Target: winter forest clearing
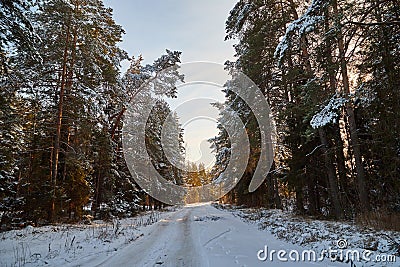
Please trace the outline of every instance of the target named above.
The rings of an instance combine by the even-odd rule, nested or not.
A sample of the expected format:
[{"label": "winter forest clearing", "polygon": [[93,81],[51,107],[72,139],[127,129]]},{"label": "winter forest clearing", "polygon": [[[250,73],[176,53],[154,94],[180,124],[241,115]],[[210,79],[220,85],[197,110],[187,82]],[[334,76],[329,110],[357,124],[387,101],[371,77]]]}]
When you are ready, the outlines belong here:
[{"label": "winter forest clearing", "polygon": [[306,2],[294,0],[159,1],[63,0],[0,0],[0,266],[7,266],[311,266],[399,266],[400,257],[400,2],[396,0],[311,0]]}]

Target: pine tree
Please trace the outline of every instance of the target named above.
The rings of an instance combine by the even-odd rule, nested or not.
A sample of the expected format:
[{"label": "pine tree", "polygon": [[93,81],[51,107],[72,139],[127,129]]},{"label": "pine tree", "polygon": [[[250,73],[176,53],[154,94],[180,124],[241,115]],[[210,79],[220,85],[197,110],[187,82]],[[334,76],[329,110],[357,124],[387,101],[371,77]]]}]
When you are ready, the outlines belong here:
[{"label": "pine tree", "polygon": [[31,12],[30,9],[35,6],[35,1],[31,0],[2,0],[0,3],[0,18],[1,16],[0,25],[0,75],[3,75],[10,71],[10,63],[9,61],[13,50],[21,54],[24,54],[29,57],[40,61],[40,55],[35,49],[34,43],[39,39],[35,32],[29,17]]}]

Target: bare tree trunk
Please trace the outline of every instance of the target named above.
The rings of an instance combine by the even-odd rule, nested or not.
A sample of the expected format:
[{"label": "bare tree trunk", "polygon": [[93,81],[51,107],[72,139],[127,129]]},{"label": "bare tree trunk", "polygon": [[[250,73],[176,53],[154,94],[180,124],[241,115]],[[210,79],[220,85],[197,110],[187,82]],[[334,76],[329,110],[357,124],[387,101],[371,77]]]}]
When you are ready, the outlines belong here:
[{"label": "bare tree trunk", "polygon": [[[76,29],[74,30],[72,56],[70,68],[69,72],[67,67],[68,63],[68,52],[70,44],[70,37],[71,25],[67,25],[66,34],[66,38],[63,56],[62,66],[62,70],[60,86],[59,98],[57,118],[56,129],[56,133],[54,142],[54,146],[52,158],[52,165],[51,178],[53,185],[52,199],[50,217],[50,221],[54,221],[55,213],[55,209],[56,191],[57,185],[58,167],[60,150],[62,122],[63,116],[64,100],[67,89],[70,91],[72,85],[73,71],[73,66],[75,62],[75,52],[77,40],[77,33]],[[77,12],[79,8],[79,2],[76,2],[74,11]]]},{"label": "bare tree trunk", "polygon": [[[336,145],[335,151],[337,167],[337,174],[339,179],[339,183],[345,190],[347,187],[347,179],[346,172],[344,151],[343,142],[340,132],[340,128],[339,121],[337,121],[338,125],[334,125],[334,129],[335,147]],[[326,43],[325,57],[327,62],[327,66],[326,70],[328,74],[329,80],[330,93],[339,92],[337,86],[335,70],[332,66],[335,66],[334,61],[332,57],[332,43],[328,40]],[[329,16],[328,12],[325,12],[325,32],[328,32],[330,27],[329,24]],[[343,203],[339,193],[338,197],[341,202],[341,209],[343,212]]]},{"label": "bare tree trunk", "polygon": [[[359,198],[361,202],[360,208],[364,211],[369,210],[369,204],[366,181],[361,152],[354,111],[353,105],[349,100],[345,107],[348,119],[350,138],[350,142],[353,150],[356,170],[357,184]],[[345,50],[343,36],[340,27],[339,27],[337,36],[339,55],[341,69],[343,88],[346,95],[350,95],[350,90],[348,74],[347,69],[347,64],[345,56]],[[337,1],[334,0],[332,5],[335,18],[337,20],[339,16],[338,9]]]},{"label": "bare tree trunk", "polygon": [[324,159],[327,172],[328,176],[329,187],[329,191],[334,211],[334,216],[339,219],[343,217],[343,213],[342,208],[340,201],[338,189],[338,184],[336,175],[332,159],[331,153],[328,148],[328,141],[326,135],[326,134],[323,128],[319,128],[318,130],[321,142],[323,146],[322,149],[324,155]]},{"label": "bare tree trunk", "polygon": [[[329,191],[332,202],[335,218],[343,218],[342,206],[340,201],[338,184],[335,169],[335,167],[333,163],[332,156],[329,150],[329,144],[326,135],[325,131],[321,126],[318,131],[320,138],[321,143],[323,146],[323,150],[324,158],[326,169],[328,175]],[[303,35],[300,39],[300,47],[302,60],[304,64],[307,74],[310,75],[313,73],[311,63],[309,59],[309,54],[307,48],[307,38]],[[294,18],[298,20],[298,15],[296,11],[295,6],[292,0],[290,0],[291,6],[294,14]]]},{"label": "bare tree trunk", "polygon": [[65,89],[66,81],[67,66],[68,52],[68,48],[70,41],[70,25],[68,25],[66,31],[66,38],[64,52],[63,56],[62,71],[60,86],[59,98],[57,118],[56,125],[56,131],[52,156],[52,161],[51,180],[53,185],[52,200],[50,214],[50,221],[54,221],[55,213],[55,205],[57,182],[58,166],[60,146],[63,109],[63,105]]},{"label": "bare tree trunk", "polygon": [[[77,31],[75,27],[74,26],[73,35],[72,48],[70,64],[69,69],[67,72],[66,84],[65,88],[64,97],[64,102],[68,103],[69,99],[68,99],[71,94],[72,90],[74,71],[74,67],[76,60],[76,53],[77,35]],[[64,118],[64,125],[66,125],[67,137],[67,144],[66,142],[67,148],[65,149],[64,158],[64,167],[62,176],[62,180],[65,181],[67,169],[67,157],[70,145],[71,129],[70,122],[69,118]],[[76,5],[76,9],[78,8]]]}]

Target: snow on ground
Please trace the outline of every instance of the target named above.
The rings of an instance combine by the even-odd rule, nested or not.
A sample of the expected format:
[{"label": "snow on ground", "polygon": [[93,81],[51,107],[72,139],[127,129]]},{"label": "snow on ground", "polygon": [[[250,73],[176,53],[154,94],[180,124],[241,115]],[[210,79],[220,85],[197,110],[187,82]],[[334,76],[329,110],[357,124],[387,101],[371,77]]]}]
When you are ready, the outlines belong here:
[{"label": "snow on ground", "polygon": [[[151,226],[145,235],[134,242],[105,259],[93,259],[71,265],[94,266],[166,266],[170,267],[191,266],[223,266],[287,266],[288,262],[279,262],[275,259],[274,263],[258,260],[257,253],[267,245],[272,249],[302,249],[298,246],[277,240],[274,236],[267,232],[259,230],[256,226],[244,222],[227,211],[218,210],[209,204],[206,205],[191,205],[169,214],[157,223]],[[346,266],[341,263],[334,263],[327,260],[317,263],[296,263],[292,266]]]},{"label": "snow on ground", "polygon": [[[233,216],[231,212],[219,210],[209,204],[205,205],[193,205],[184,207],[172,212],[158,213],[135,218],[116,221],[112,224],[97,222],[92,225],[85,225],[71,226],[66,225],[41,227],[37,228],[29,227],[23,230],[11,231],[2,234],[0,241],[0,266],[144,266],[169,266],[173,267],[184,266],[287,266],[287,262],[278,262],[275,258],[272,263],[258,260],[257,253],[268,245],[269,250],[290,249],[301,249],[301,247],[278,240],[271,234],[265,231],[260,231],[257,226],[246,223],[237,217]],[[292,266],[345,266],[340,263],[331,263],[328,259],[322,262],[304,263],[296,263]],[[153,225],[139,226],[156,221]]]},{"label": "snow on ground", "polygon": [[[298,244],[293,244],[285,240],[277,239],[278,233],[287,231],[287,224],[281,224],[280,218],[282,214],[278,211],[272,211],[277,214],[271,225],[272,232],[259,229],[259,223],[266,223],[259,218],[256,223],[245,222],[243,218],[249,218],[257,213],[251,210],[220,210],[209,204],[188,206],[169,212],[147,214],[139,217],[117,221],[111,224],[96,222],[92,225],[84,225],[70,226],[66,225],[41,227],[37,228],[30,227],[22,230],[5,232],[0,235],[0,266],[7,266],[139,266],[137,267],[156,266],[178,267],[183,266],[220,267],[242,266],[351,266],[341,262],[334,262],[325,257],[320,257],[320,251],[316,250],[317,255],[316,260],[310,260],[300,261],[295,261],[296,255],[291,252],[296,252],[300,255],[315,245],[311,242],[299,243],[298,238],[293,237]],[[332,230],[321,223],[314,227],[320,227],[320,233],[327,231],[328,238],[338,238],[342,232],[336,232],[337,237],[331,235]],[[301,238],[305,240],[310,238],[306,230]]]},{"label": "snow on ground", "polygon": [[111,222],[95,221],[90,225],[81,224],[75,225],[70,225],[66,224],[51,226],[35,227],[29,226],[21,230],[16,230],[0,233],[0,267],[23,266],[63,266],[69,263],[86,261],[84,259],[99,258],[106,258],[144,235],[149,229],[150,225],[162,219],[167,213],[156,211],[151,211],[143,214],[137,217],[119,220],[114,220]]},{"label": "snow on ground", "polygon": [[[294,216],[289,212],[261,208],[257,209],[235,207],[228,205],[215,205],[218,209],[228,210],[234,215],[251,224],[257,225],[259,229],[267,230],[277,238],[285,241],[318,251],[331,247],[333,248],[337,247],[337,242],[345,242],[346,249],[351,250],[356,250],[361,253],[364,251],[372,253],[369,257],[371,261],[354,262],[354,266],[400,266],[400,233],[392,231],[385,231],[368,228],[349,223],[329,221],[315,220]],[[374,257],[378,255],[378,258]]]}]

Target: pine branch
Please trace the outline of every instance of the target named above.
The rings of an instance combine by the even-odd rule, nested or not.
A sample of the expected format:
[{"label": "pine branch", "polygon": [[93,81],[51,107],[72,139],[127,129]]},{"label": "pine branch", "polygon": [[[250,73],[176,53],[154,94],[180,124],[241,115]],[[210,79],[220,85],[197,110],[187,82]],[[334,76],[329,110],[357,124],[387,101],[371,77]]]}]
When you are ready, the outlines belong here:
[{"label": "pine branch", "polygon": [[374,22],[367,23],[361,22],[350,21],[347,23],[363,26],[377,26],[384,25],[388,26],[393,25],[400,25],[400,21],[390,21]]}]

